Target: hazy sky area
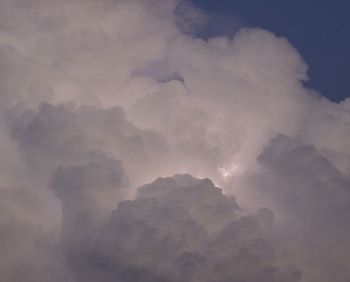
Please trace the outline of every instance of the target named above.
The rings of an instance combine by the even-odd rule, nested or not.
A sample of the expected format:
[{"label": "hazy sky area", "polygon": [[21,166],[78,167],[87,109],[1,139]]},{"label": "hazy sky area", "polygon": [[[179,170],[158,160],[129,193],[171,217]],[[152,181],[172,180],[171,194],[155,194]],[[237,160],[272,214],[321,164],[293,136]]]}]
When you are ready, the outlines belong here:
[{"label": "hazy sky area", "polygon": [[267,29],[279,35],[287,38],[298,50],[308,65],[310,80],[306,85],[317,90],[332,101],[340,101],[350,96],[350,25],[350,2],[343,0],[337,1],[330,5],[329,1],[322,0],[317,2],[309,1],[284,1],[270,0],[266,1],[252,0],[245,1],[241,0],[236,1],[226,0],[191,0],[196,6],[213,15],[215,19],[203,33],[229,34],[227,26],[235,26],[236,22],[242,26],[259,27]]},{"label": "hazy sky area", "polygon": [[318,6],[293,6],[294,1],[283,1],[284,6],[264,7],[262,2],[230,1],[131,0],[0,0],[0,282],[350,282],[350,98],[346,98],[349,83],[346,79],[349,41],[346,8],[320,2]]}]

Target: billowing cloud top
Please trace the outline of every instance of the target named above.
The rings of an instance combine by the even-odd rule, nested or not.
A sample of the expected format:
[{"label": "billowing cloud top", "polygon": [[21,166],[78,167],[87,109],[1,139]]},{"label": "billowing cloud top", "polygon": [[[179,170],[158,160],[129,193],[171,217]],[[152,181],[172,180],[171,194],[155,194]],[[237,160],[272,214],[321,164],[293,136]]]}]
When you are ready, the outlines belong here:
[{"label": "billowing cloud top", "polygon": [[86,281],[264,281],[345,282],[350,280],[350,230],[348,226],[350,209],[350,99],[334,104],[302,84],[307,80],[307,67],[298,53],[287,41],[265,30],[242,28],[233,36],[204,39],[196,37],[197,31],[206,20],[205,15],[185,1],[169,0],[28,0],[3,0],[0,4],[0,234],[0,275],[3,282]]}]

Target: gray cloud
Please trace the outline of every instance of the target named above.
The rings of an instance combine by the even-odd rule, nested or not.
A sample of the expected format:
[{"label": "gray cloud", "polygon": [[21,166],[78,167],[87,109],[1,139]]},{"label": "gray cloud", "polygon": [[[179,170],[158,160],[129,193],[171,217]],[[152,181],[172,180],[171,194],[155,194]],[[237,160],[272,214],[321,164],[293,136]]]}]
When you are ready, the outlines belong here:
[{"label": "gray cloud", "polygon": [[237,218],[235,201],[223,195],[221,190],[215,187],[209,179],[200,180],[180,175],[173,178],[160,179],[139,189],[140,198],[130,201],[122,202],[112,214],[110,221],[88,240],[82,244],[75,254],[70,254],[72,271],[76,273],[78,281],[95,281],[103,279],[107,281],[225,281],[233,280],[252,281],[299,281],[301,272],[291,267],[287,268],[282,268],[283,257],[277,253],[281,251],[272,242],[268,234],[264,233],[264,218],[271,218],[271,212],[266,210],[260,211],[259,215]]},{"label": "gray cloud", "polygon": [[[331,162],[321,155],[313,145],[308,145],[300,140],[293,140],[285,136],[279,136],[272,140],[270,144],[258,158],[265,170],[258,178],[258,189],[268,203],[280,212],[281,218],[280,226],[283,237],[290,245],[300,260],[307,260],[303,263],[312,265],[308,274],[310,280],[327,281],[346,281],[349,274],[347,268],[348,252],[343,250],[348,243],[350,229],[346,226],[349,219],[350,189],[350,179],[335,167]],[[294,227],[290,234],[290,226]]]},{"label": "gray cloud", "polygon": [[[68,237],[68,240],[73,240],[81,234],[97,227],[99,224],[109,213],[125,196],[125,189],[127,186],[127,180],[120,162],[109,158],[101,157],[86,164],[70,166],[60,166],[54,170],[50,183],[50,185],[61,202],[63,215],[62,237]],[[79,229],[75,228],[79,225]]]}]

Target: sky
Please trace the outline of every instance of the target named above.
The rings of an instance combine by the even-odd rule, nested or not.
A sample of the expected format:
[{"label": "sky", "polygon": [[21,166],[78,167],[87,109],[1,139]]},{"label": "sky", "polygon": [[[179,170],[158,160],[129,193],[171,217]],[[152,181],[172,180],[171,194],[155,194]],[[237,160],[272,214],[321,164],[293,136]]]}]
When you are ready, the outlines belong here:
[{"label": "sky", "polygon": [[[350,59],[350,40],[349,36],[350,32],[350,3],[347,1],[338,1],[331,6],[328,1],[317,1],[317,5],[311,1],[263,1],[253,0],[249,1],[211,0],[191,0],[195,5],[209,13],[217,15],[216,25],[218,19],[224,15],[225,23],[234,27],[236,22],[243,26],[258,27],[262,27],[288,39],[298,50],[310,68],[308,72],[310,79],[306,84],[309,87],[315,89],[331,100],[338,102],[350,96],[350,73],[349,69]],[[227,28],[211,28],[207,28],[218,33],[227,32]]]},{"label": "sky", "polygon": [[[275,17],[262,16],[267,9],[257,2],[249,8],[224,6],[224,2],[202,2],[200,7],[189,1],[172,0],[1,0],[0,5],[0,248],[0,276],[2,282],[215,282],[234,281],[259,282],[350,282],[350,98],[339,99],[344,79],[327,76],[332,81],[323,92],[322,75],[330,71],[336,73],[327,62],[313,79],[312,69],[319,69],[305,51],[311,43],[319,46],[317,55],[333,53],[345,60],[348,54],[325,49],[328,45],[314,40],[308,21],[300,21],[292,28],[281,10],[275,10]],[[311,23],[321,25],[322,11],[315,7],[304,6],[295,13],[316,15]],[[340,30],[331,34],[332,38],[343,38]],[[339,64],[332,56],[327,56],[328,63]]]}]

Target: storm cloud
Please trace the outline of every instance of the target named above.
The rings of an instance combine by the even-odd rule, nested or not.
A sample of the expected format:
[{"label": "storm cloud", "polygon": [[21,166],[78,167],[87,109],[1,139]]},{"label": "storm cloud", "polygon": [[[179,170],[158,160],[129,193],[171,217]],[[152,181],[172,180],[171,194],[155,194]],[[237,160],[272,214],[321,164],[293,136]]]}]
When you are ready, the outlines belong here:
[{"label": "storm cloud", "polygon": [[85,281],[192,281],[349,282],[350,227],[350,99],[335,104],[303,84],[308,80],[307,66],[297,51],[287,40],[262,29],[233,26],[226,37],[200,37],[204,25],[212,19],[186,1],[168,0],[51,0],[2,0],[0,6],[0,245],[3,254],[0,261],[0,275],[3,282],[37,281]]}]

